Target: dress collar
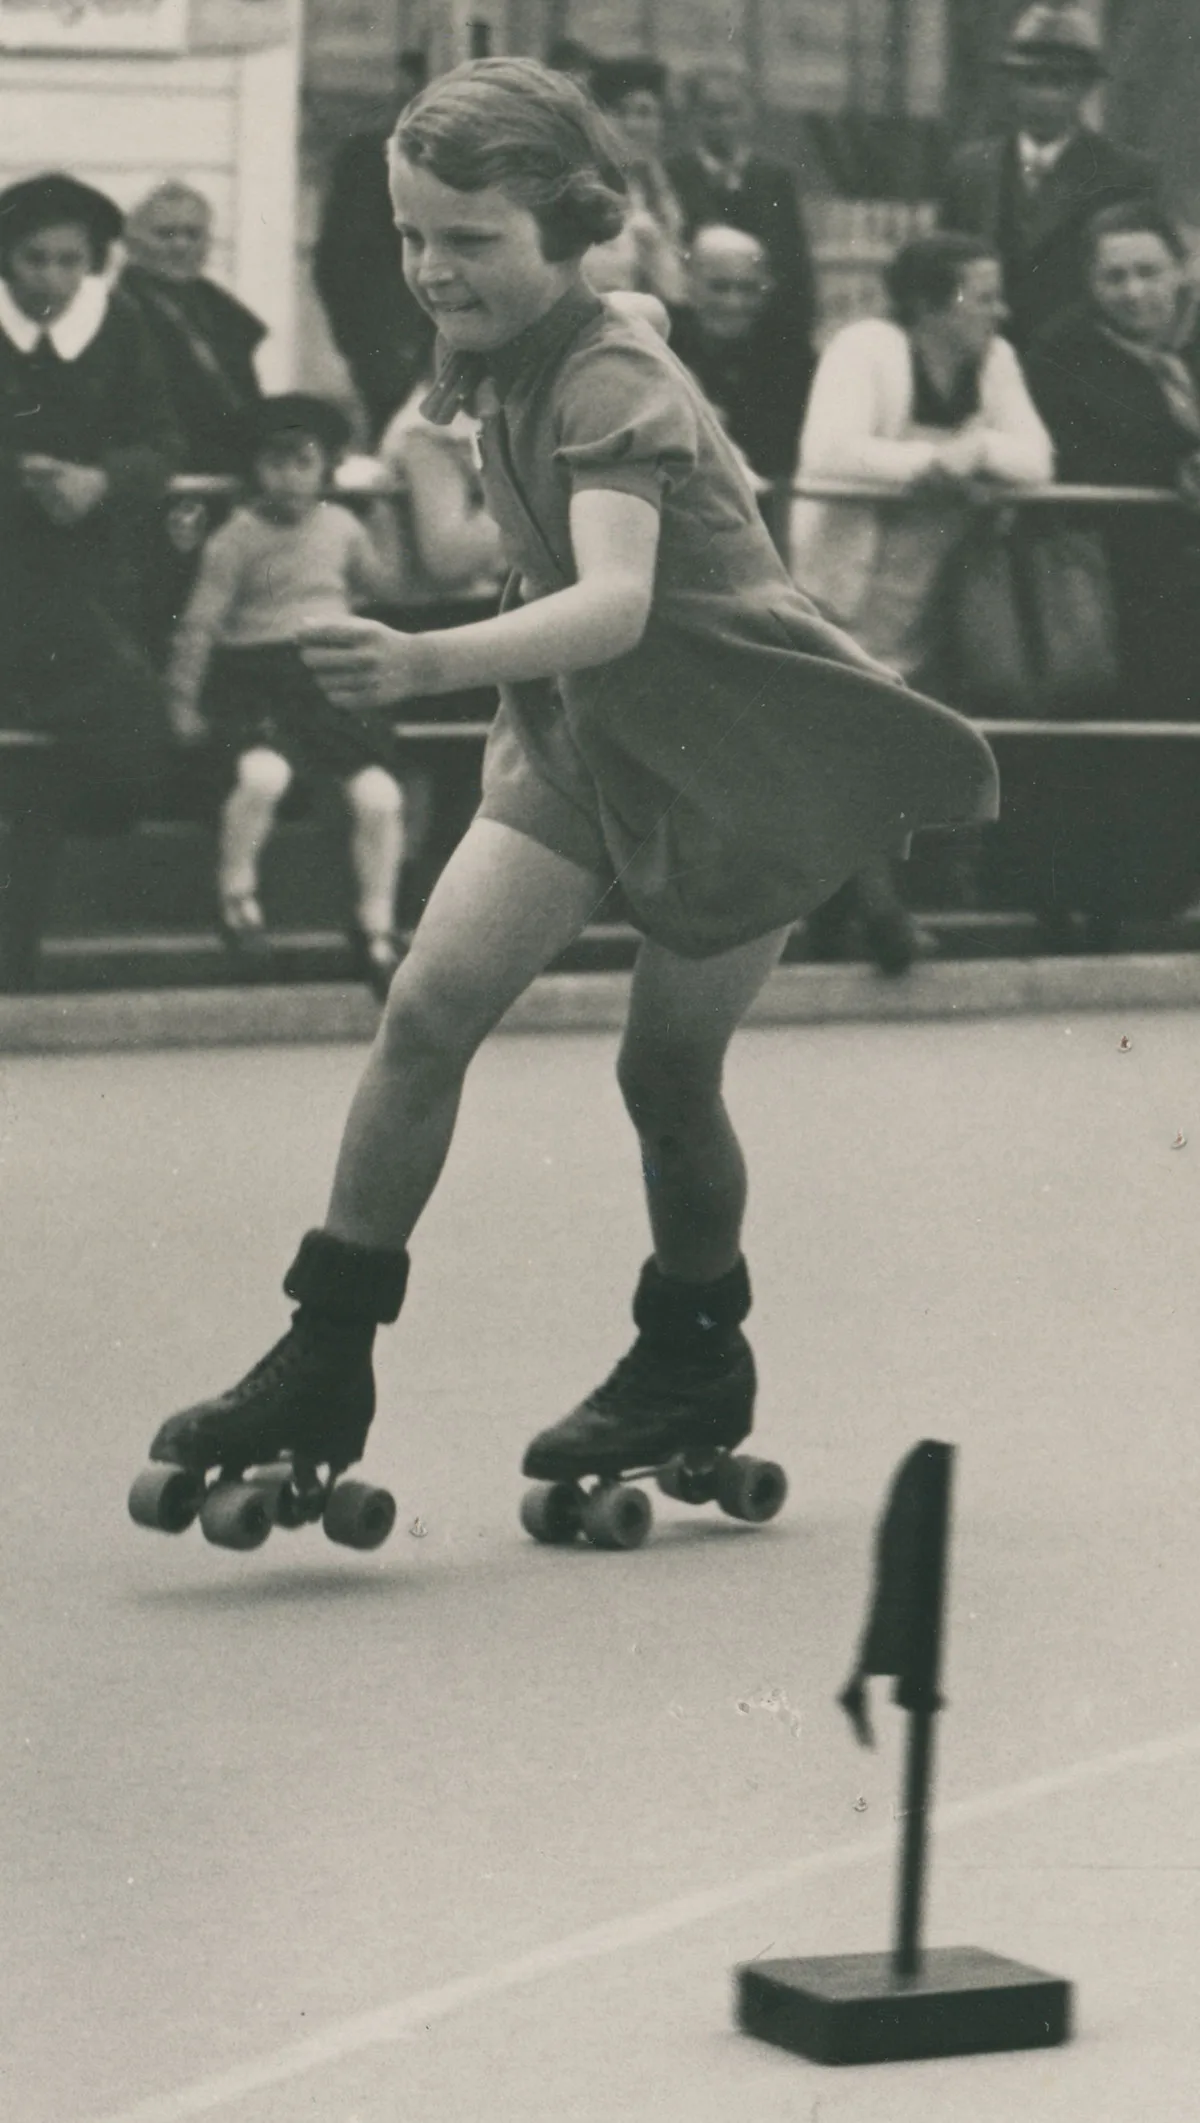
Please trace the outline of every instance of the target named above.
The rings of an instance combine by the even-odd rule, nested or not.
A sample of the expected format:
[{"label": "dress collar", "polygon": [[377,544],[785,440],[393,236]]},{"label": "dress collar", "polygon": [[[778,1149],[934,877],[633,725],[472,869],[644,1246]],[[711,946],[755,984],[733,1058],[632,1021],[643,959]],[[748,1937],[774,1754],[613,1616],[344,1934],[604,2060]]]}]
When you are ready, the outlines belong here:
[{"label": "dress collar", "polygon": [[603,311],[603,301],[586,285],[569,288],[547,312],[513,339],[488,353],[449,352],[440,364],[432,388],[419,408],[425,418],[439,425],[448,425],[459,411],[479,412],[485,409],[479,401],[485,385],[490,384],[500,400],[506,399],[525,378],[539,370],[575,337],[583,326]]},{"label": "dress collar", "polygon": [[109,284],[100,276],[88,276],[72,302],[50,326],[43,326],[26,316],[14,300],[5,282],[0,279],[0,330],[22,353],[31,354],[43,336],[47,336],[61,360],[71,362],[78,358],[97,335],[107,312],[109,300]]}]

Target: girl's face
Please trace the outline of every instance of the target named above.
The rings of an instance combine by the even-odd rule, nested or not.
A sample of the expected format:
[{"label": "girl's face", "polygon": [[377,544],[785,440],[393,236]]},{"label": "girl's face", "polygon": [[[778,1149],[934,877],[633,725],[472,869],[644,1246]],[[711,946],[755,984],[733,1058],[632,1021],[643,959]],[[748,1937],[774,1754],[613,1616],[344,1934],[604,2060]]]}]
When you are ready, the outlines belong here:
[{"label": "girl's face", "polygon": [[11,294],[18,308],[32,321],[46,326],[64,314],[93,268],[91,246],[86,230],[73,223],[34,231],[13,247],[5,277]]},{"label": "girl's face", "polygon": [[551,263],[543,256],[541,232],[535,217],[497,186],[467,193],[455,189],[396,155],[391,160],[390,181],[395,222],[403,239],[404,276],[417,299],[435,320],[441,337],[453,348],[480,352],[502,346],[544,315],[582,277],[578,259]]},{"label": "girl's face", "polygon": [[1182,281],[1181,267],[1161,237],[1154,231],[1129,231],[1105,235],[1099,240],[1090,273],[1091,294],[1106,322],[1127,338],[1149,344],[1167,344],[1177,317]]}]

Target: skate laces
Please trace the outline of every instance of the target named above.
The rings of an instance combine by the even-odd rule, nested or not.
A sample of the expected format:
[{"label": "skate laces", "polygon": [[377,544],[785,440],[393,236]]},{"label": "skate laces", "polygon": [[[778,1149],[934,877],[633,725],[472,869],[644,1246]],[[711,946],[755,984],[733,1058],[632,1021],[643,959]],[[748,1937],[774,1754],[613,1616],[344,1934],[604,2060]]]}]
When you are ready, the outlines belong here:
[{"label": "skate laces", "polygon": [[297,1311],[290,1329],[222,1398],[226,1407],[237,1406],[256,1398],[263,1387],[286,1382],[290,1374],[297,1366],[311,1364],[312,1358],[331,1353],[322,1348],[324,1337],[313,1330],[313,1325]]},{"label": "skate laces", "polygon": [[226,1406],[236,1407],[255,1397],[262,1386],[284,1381],[295,1362],[296,1329],[291,1329],[223,1397]]},{"label": "skate laces", "polygon": [[612,1421],[626,1421],[641,1414],[657,1416],[664,1408],[677,1402],[688,1380],[702,1370],[700,1366],[658,1350],[639,1338],[619,1360],[603,1383],[590,1395],[586,1404],[590,1412]]}]

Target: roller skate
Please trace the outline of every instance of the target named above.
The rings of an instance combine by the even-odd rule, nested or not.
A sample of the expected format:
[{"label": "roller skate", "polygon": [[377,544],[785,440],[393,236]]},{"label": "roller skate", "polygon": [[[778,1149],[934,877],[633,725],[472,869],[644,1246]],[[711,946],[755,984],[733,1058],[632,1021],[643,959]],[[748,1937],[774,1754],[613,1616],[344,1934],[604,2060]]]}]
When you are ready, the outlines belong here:
[{"label": "roller skate", "polygon": [[134,1522],[163,1532],[182,1533],[199,1517],[202,1534],[215,1545],[239,1550],[259,1547],[275,1526],[291,1529],[320,1520],[329,1539],[352,1548],[375,1549],[389,1536],[396,1506],[388,1491],[340,1478],[362,1456],[375,1408],[372,1350],[376,1327],[398,1317],[407,1279],[408,1255],[356,1246],[319,1231],[307,1233],[282,1287],[298,1303],[288,1333],[229,1391],[173,1415],[161,1426],[150,1448],[151,1465],[136,1478],[128,1499]]},{"label": "roller skate", "polygon": [[522,1471],[538,1481],[522,1498],[521,1522],[532,1538],[546,1545],[568,1545],[579,1535],[599,1549],[629,1549],[642,1545],[652,1525],[652,1505],[645,1491],[629,1484],[653,1476],[662,1494],[689,1505],[716,1502],[728,1516],[757,1523],[775,1517],[784,1503],[788,1487],[782,1467],[734,1452],[752,1429],[756,1376],[753,1354],[741,1328],[751,1301],[744,1261],[713,1283],[699,1285],[670,1281],[651,1260],[643,1269],[632,1309],[639,1336],[605,1381],[562,1421],[536,1436],[526,1452]]}]

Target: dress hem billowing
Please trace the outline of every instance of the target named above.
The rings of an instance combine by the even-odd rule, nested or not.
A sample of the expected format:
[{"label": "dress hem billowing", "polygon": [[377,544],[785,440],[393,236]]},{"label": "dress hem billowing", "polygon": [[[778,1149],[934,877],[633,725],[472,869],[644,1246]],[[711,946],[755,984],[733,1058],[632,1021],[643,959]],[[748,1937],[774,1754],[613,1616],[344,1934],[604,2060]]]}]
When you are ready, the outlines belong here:
[{"label": "dress hem billowing", "polygon": [[586,294],[570,294],[494,366],[495,406],[483,411],[483,478],[515,572],[546,595],[575,580],[568,509],[577,471],[590,486],[652,477],[662,502],[658,565],[652,616],[637,647],[601,667],[506,688],[485,764],[483,814],[510,824],[617,882],[637,928],[684,957],[709,958],[803,917],[870,861],[899,852],[915,831],[990,819],[999,807],[995,761],[980,735],[951,710],[908,690],[880,665],[863,665],[783,569],[716,415],[664,343]]}]

